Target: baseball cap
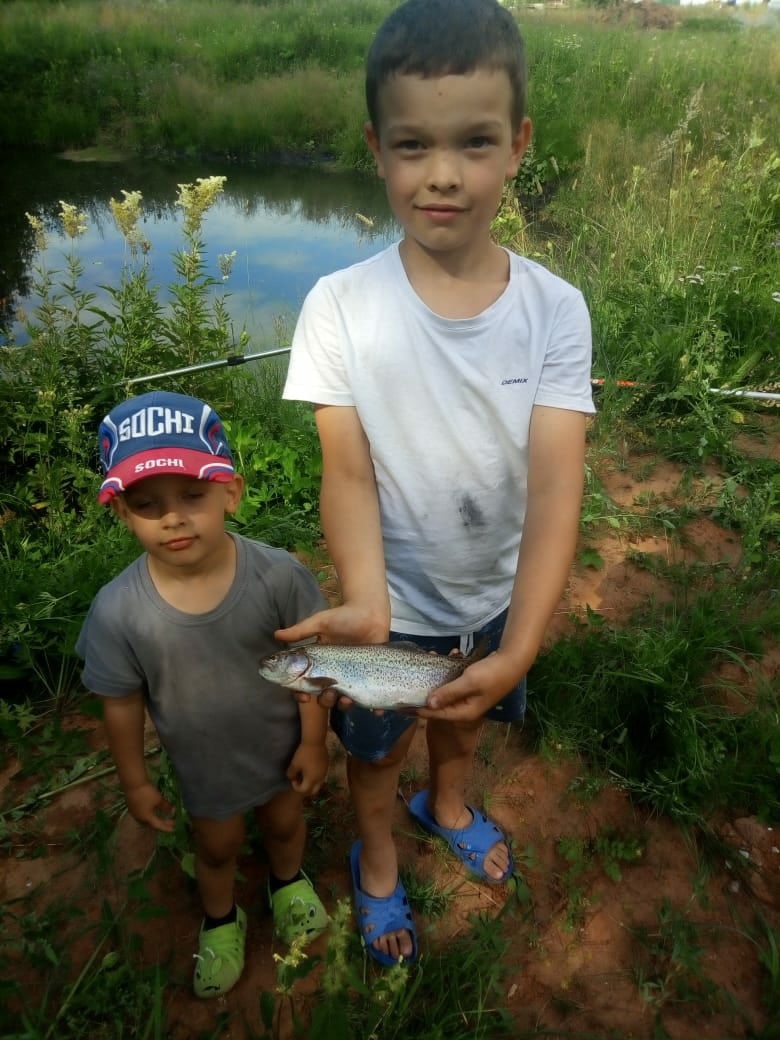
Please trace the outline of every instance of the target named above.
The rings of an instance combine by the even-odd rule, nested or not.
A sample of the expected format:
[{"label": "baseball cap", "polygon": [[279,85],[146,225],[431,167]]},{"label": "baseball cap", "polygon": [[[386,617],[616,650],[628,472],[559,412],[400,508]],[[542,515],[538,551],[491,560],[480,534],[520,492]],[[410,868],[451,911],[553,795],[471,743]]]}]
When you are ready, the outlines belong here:
[{"label": "baseball cap", "polygon": [[100,459],[105,475],[97,499],[104,505],[137,482],[153,475],[175,474],[227,483],[235,474],[232,457],[220,418],[210,406],[197,398],[166,391],[154,391],[124,401],[109,412],[100,424],[98,436]]}]

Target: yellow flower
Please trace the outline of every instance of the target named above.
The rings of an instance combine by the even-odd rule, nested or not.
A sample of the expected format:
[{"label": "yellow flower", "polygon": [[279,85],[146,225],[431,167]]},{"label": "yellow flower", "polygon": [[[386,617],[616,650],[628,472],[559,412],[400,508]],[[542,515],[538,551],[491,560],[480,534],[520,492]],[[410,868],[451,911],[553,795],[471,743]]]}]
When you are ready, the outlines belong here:
[{"label": "yellow flower", "polygon": [[235,259],[238,251],[234,250],[227,254],[218,254],[218,263],[223,281],[226,281],[230,276]]},{"label": "yellow flower", "polygon": [[41,218],[26,212],[25,215],[28,222],[34,233],[36,250],[43,252],[47,246],[47,240],[43,222]]},{"label": "yellow flower", "polygon": [[179,192],[176,203],[183,209],[185,217],[185,233],[190,234],[195,234],[200,230],[203,216],[214,203],[217,197],[224,190],[225,176],[214,176],[205,178],[197,178],[195,184],[178,184]]},{"label": "yellow flower", "polygon": [[141,204],[142,196],[139,191],[129,192],[123,189],[124,201],[120,202],[111,197],[109,204],[116,224],[134,255],[139,247],[143,247],[143,241],[142,236],[137,227],[138,222],[141,217]]},{"label": "yellow flower", "polygon": [[301,964],[308,959],[305,949],[307,936],[300,936],[293,941],[286,955],[274,953],[273,958],[278,965],[277,985],[276,992],[282,996],[289,995],[292,991],[295,978],[295,969]]},{"label": "yellow flower", "polygon": [[322,979],[322,987],[327,996],[332,997],[342,992],[347,988],[349,976],[348,951],[353,929],[351,904],[349,900],[339,900],[331,920],[326,966]]},{"label": "yellow flower", "polygon": [[77,211],[77,207],[64,201],[60,200],[61,217],[65,233],[72,239],[76,239],[79,235],[84,234],[87,230],[87,217],[85,213]]}]

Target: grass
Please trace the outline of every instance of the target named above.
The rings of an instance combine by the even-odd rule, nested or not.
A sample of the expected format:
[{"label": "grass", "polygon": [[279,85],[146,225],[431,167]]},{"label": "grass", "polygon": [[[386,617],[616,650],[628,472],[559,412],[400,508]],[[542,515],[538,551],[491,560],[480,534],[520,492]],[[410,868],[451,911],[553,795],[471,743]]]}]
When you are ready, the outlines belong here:
[{"label": "grass", "polygon": [[435,920],[445,915],[452,905],[455,894],[455,887],[451,885],[442,887],[437,882],[423,878],[411,865],[401,868],[400,874],[411,905],[414,911],[427,920]]},{"label": "grass", "polygon": [[191,4],[98,5],[88,1],[48,9],[35,2],[5,4],[2,14],[2,94],[18,107],[15,117],[0,117],[0,139],[11,145],[57,147],[83,145],[100,138],[143,150],[198,153],[213,145],[236,154],[257,154],[285,147],[330,147],[335,134],[349,137],[349,117],[355,118],[361,103],[356,86],[368,39],[391,4],[325,0],[314,7],[308,2],[227,5],[204,0]]},{"label": "grass", "polygon": [[683,911],[664,900],[658,911],[658,926],[654,929],[642,927],[633,930],[640,953],[637,969],[637,983],[644,1000],[657,1010],[670,1002],[701,1003],[708,1007],[723,998],[717,986],[707,975],[703,965],[703,947],[700,936],[701,928]]},{"label": "grass", "polygon": [[622,834],[609,828],[589,838],[563,836],[556,842],[556,851],[567,866],[558,876],[558,883],[565,902],[564,925],[566,930],[573,932],[582,926],[589,903],[587,892],[592,883],[592,874],[601,869],[615,884],[622,880],[621,870],[642,858],[647,842],[641,834]]},{"label": "grass", "polygon": [[719,662],[734,660],[747,662],[762,651],[762,636],[777,630],[776,604],[771,600],[754,602],[748,587],[735,594],[727,574],[728,592],[721,586],[694,596],[684,588],[672,604],[644,604],[625,627],[614,627],[591,611],[573,636],[559,641],[534,667],[534,695],[529,704],[544,744],[576,749],[596,767],[617,776],[636,799],[680,820],[698,820],[717,810],[743,811],[776,820],[780,811],[780,784],[773,758],[777,735],[778,705],[776,691],[767,690],[738,718],[706,694],[708,682]]},{"label": "grass", "polygon": [[[366,164],[366,152],[357,146],[363,119],[361,68],[373,31],[393,5],[389,0],[321,0],[314,6],[305,0],[257,4],[213,2],[118,5],[83,0],[55,6],[15,0],[0,12],[0,89],[8,102],[0,116],[0,140],[12,146],[66,147],[103,140],[144,151],[199,153],[209,148],[244,156],[283,148],[325,150],[352,163]],[[728,15],[720,20],[724,33],[703,32],[701,18],[686,18],[680,32],[648,33],[631,26],[600,23],[584,11],[553,20],[519,8],[518,16],[528,43],[531,113],[537,126],[536,162],[546,181],[552,164],[567,175],[584,160],[630,165],[655,152],[660,136],[673,134],[700,85],[708,85],[697,133],[719,135],[722,142],[744,121],[744,98],[750,97],[752,113],[765,121],[770,140],[777,117],[767,85],[777,80],[778,62],[771,31],[742,29]],[[739,92],[723,69],[727,61],[740,68]],[[601,139],[608,146],[599,160]],[[588,111],[587,126],[578,116]]]}]

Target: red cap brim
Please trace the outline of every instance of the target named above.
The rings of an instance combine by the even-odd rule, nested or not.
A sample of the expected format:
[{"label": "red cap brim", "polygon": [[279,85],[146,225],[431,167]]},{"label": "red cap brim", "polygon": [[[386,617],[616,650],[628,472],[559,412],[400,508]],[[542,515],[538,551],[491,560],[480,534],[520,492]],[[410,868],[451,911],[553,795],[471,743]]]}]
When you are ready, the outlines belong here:
[{"label": "red cap brim", "polygon": [[121,461],[108,471],[99,490],[98,501],[102,504],[107,504],[114,497],[140,481],[157,475],[179,475],[201,480],[228,482],[236,475],[230,459],[191,449],[160,448],[140,452]]}]

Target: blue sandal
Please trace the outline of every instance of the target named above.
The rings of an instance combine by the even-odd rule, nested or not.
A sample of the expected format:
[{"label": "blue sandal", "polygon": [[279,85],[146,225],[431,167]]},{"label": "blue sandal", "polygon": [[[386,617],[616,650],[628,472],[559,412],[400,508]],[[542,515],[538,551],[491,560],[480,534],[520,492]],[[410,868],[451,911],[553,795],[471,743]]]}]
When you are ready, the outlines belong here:
[{"label": "blue sandal", "polygon": [[388,933],[400,930],[407,930],[411,935],[413,947],[411,955],[403,959],[405,963],[411,963],[417,959],[417,936],[407,897],[400,877],[393,893],[385,898],[373,897],[363,892],[360,887],[360,867],[359,862],[361,842],[357,841],[353,844],[350,854],[350,862],[353,890],[353,899],[361,935],[368,953],[382,966],[391,967],[397,964],[398,960],[374,947],[372,942]]},{"label": "blue sandal", "polygon": [[[423,790],[416,793],[410,800],[407,806],[410,814],[425,831],[440,837],[446,842],[451,850],[471,872],[485,882],[496,885],[505,883],[514,874],[514,861],[506,837],[499,827],[482,812],[471,806],[466,806],[472,814],[472,821],[469,826],[463,829],[449,829],[440,826],[429,812],[427,804],[429,791]],[[508,869],[501,879],[494,879],[485,873],[484,866],[485,857],[492,847],[502,841],[507,843],[510,855]]]}]

